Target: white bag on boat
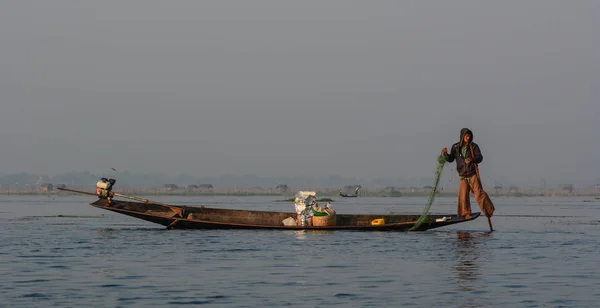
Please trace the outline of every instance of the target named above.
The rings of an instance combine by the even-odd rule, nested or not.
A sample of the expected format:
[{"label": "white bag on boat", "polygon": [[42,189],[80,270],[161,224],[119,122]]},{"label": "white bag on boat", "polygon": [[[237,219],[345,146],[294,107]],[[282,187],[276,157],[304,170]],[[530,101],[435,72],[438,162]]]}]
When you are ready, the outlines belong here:
[{"label": "white bag on boat", "polygon": [[289,217],[285,219],[282,222],[284,226],[295,226],[297,225],[297,221],[293,217]]}]

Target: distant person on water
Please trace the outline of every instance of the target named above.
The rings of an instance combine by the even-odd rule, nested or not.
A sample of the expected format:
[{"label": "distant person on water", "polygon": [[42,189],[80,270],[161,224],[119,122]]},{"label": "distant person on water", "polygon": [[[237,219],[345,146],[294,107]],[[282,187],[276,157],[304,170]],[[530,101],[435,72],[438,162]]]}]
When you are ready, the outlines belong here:
[{"label": "distant person on water", "polygon": [[460,179],[458,193],[458,207],[457,214],[467,219],[471,219],[470,192],[474,194],[476,200],[483,214],[488,217],[492,216],[495,209],[493,204],[486,192],[483,189],[479,175],[478,168],[478,164],[481,163],[483,158],[479,146],[473,142],[473,134],[471,130],[467,128],[463,128],[460,132],[460,141],[451,146],[450,154],[445,146],[442,150],[442,154],[447,162],[452,162],[456,159],[456,166]]}]

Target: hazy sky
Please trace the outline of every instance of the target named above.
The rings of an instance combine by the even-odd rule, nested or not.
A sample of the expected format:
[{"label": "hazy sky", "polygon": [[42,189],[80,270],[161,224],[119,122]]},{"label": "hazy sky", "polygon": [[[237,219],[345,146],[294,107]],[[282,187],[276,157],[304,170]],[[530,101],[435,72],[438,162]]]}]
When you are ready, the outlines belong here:
[{"label": "hazy sky", "polygon": [[457,141],[461,127],[470,127],[485,157],[480,169],[489,177],[500,177],[518,182],[548,179],[597,181],[600,177],[600,1],[527,0],[501,1],[352,1],[348,0],[254,1],[58,1],[0,1],[0,173],[25,172],[55,174],[70,171],[104,172],[112,168],[133,172],[189,173],[196,176],[252,173],[260,176],[335,175],[365,178],[402,178],[432,175],[440,149]]}]

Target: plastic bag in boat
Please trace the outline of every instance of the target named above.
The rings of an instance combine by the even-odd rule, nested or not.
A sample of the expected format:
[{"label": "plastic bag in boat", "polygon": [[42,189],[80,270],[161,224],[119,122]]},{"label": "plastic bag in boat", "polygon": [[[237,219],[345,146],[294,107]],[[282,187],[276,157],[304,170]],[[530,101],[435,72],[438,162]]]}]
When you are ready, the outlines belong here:
[{"label": "plastic bag in boat", "polygon": [[282,222],[284,226],[295,226],[297,225],[297,221],[293,217],[289,217],[285,219]]},{"label": "plastic bag in boat", "polygon": [[312,205],[316,203],[316,193],[313,191],[297,191],[295,199],[295,209],[301,226],[308,226],[310,218],[313,216],[312,209]]}]

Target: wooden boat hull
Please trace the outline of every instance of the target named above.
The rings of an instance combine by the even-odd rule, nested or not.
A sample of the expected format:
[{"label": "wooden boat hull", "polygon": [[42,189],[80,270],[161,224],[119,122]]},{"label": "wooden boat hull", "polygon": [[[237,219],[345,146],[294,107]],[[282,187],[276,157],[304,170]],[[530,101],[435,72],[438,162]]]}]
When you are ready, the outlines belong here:
[{"label": "wooden boat hull", "polygon": [[[137,202],[114,200],[109,204],[106,199],[100,199],[90,204],[94,207],[119,213],[165,226],[169,229],[261,229],[284,230],[345,230],[368,231],[407,231],[414,226],[420,215],[376,214],[353,215],[349,214],[336,214],[336,226],[286,226],[281,222],[288,217],[296,217],[296,212],[275,212],[211,208],[200,206],[182,206]],[[477,218],[481,213],[473,213],[469,220],[456,215],[430,215],[428,220],[420,225],[417,231],[423,231],[469,221]],[[385,224],[379,225],[371,225],[372,220],[384,218]],[[444,221],[435,221],[444,218]]]}]

